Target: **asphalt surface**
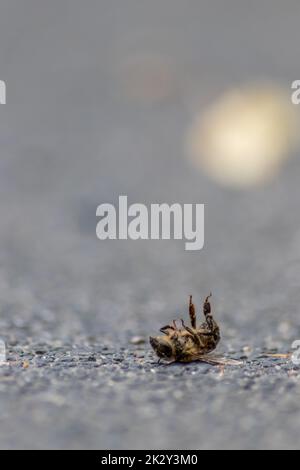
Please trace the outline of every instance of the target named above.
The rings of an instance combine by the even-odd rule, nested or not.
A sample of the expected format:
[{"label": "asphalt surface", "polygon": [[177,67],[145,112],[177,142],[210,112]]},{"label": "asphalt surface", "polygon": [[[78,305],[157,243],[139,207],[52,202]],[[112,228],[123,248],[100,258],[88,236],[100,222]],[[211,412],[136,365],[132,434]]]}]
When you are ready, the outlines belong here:
[{"label": "asphalt surface", "polygon": [[[0,26],[0,78],[7,82],[7,105],[0,107],[0,335],[7,345],[7,364],[0,366],[0,448],[200,449],[205,448],[299,448],[299,419],[300,369],[288,359],[266,357],[265,352],[282,353],[290,351],[292,342],[300,338],[299,304],[300,252],[299,194],[300,162],[297,154],[289,160],[278,178],[267,186],[251,191],[233,191],[219,187],[189,165],[184,152],[185,136],[196,111],[229,86],[267,77],[289,89],[291,82],[299,77],[296,63],[299,8],[297,1],[229,2],[132,1],[88,2],[12,0],[1,3]],[[96,237],[96,207],[103,202],[117,203],[119,194],[127,194],[131,203],[180,202],[206,203],[204,250],[186,253],[183,241],[99,241]],[[202,300],[212,290],[214,311],[223,336],[218,352],[244,361],[243,366],[221,368],[199,363],[186,365],[158,366],[147,339],[174,318],[186,316],[188,295],[192,293],[199,312]],[[142,59],[158,79],[159,87],[144,80],[133,65]],[[130,341],[140,335],[146,342],[136,345]]]}]

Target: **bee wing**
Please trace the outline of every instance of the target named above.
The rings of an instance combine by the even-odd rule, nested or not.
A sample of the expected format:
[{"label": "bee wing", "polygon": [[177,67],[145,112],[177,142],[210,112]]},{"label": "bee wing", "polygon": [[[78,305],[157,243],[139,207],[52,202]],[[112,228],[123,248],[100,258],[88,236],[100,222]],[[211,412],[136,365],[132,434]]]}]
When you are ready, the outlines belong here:
[{"label": "bee wing", "polygon": [[264,353],[264,356],[267,357],[282,359],[287,359],[291,358],[292,354],[293,353],[279,353],[275,354],[269,353]]},{"label": "bee wing", "polygon": [[228,358],[224,356],[220,356],[207,354],[196,354],[192,356],[191,360],[194,361],[198,361],[205,362],[212,365],[218,365],[227,366],[225,365],[236,366],[243,365],[243,361],[240,361],[233,359]]}]

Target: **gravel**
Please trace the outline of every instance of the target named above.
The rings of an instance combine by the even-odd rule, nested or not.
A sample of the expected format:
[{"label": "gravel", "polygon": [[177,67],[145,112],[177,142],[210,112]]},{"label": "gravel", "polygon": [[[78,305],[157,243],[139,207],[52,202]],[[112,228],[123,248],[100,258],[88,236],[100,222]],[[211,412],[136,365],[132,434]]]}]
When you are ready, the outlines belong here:
[{"label": "gravel", "polygon": [[[1,405],[1,447],[10,448],[126,449],[130,448],[165,449],[248,448],[297,447],[298,405],[300,386],[300,368],[292,364],[289,359],[265,357],[263,351],[256,348],[246,359],[244,351],[237,352],[225,355],[243,360],[243,365],[220,367],[198,362],[187,364],[159,365],[150,348],[138,346],[119,349],[113,344],[93,343],[85,342],[67,345],[62,342],[38,344],[33,342],[24,346],[9,347],[7,361],[0,369],[0,389]],[[285,416],[284,430],[280,421]]]}]

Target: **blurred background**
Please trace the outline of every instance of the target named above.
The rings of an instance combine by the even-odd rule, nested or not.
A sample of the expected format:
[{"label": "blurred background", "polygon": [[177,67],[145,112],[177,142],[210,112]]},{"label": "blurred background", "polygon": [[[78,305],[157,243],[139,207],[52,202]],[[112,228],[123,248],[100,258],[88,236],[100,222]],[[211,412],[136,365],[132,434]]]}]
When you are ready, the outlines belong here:
[{"label": "blurred background", "polygon": [[[0,78],[7,84],[7,104],[0,107],[0,334],[9,343],[26,344],[31,337],[47,343],[56,340],[80,342],[84,338],[112,341],[124,346],[133,335],[147,336],[186,310],[188,294],[193,293],[196,305],[212,290],[214,309],[223,329],[223,350],[236,350],[244,346],[289,349],[292,341],[300,337],[299,302],[300,253],[298,111],[291,101],[291,83],[299,78],[298,50],[300,4],[295,0],[225,1],[209,0],[142,0],[83,1],[0,0]],[[205,203],[205,248],[198,252],[185,252],[182,241],[99,241],[96,237],[96,207],[105,202],[116,204],[121,193],[127,195],[129,203]],[[171,433],[165,445],[180,445]]]}]

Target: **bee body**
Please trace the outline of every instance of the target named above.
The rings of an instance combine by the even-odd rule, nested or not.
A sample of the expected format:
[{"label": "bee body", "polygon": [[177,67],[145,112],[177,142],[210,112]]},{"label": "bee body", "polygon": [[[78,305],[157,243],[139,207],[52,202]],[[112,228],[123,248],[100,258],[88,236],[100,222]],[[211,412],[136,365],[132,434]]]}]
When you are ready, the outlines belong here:
[{"label": "bee body", "polygon": [[218,325],[211,314],[211,306],[209,300],[211,295],[206,298],[203,307],[203,311],[205,318],[205,322],[201,324],[197,329],[196,324],[196,316],[194,304],[192,302],[192,296],[190,296],[189,313],[190,313],[191,327],[185,325],[184,321],[181,319],[181,327],[178,328],[174,320],[172,325],[167,325],[159,330],[164,334],[156,337],[150,337],[150,343],[158,357],[169,361],[188,362],[198,359],[214,350],[217,346],[220,340],[220,330]]}]

